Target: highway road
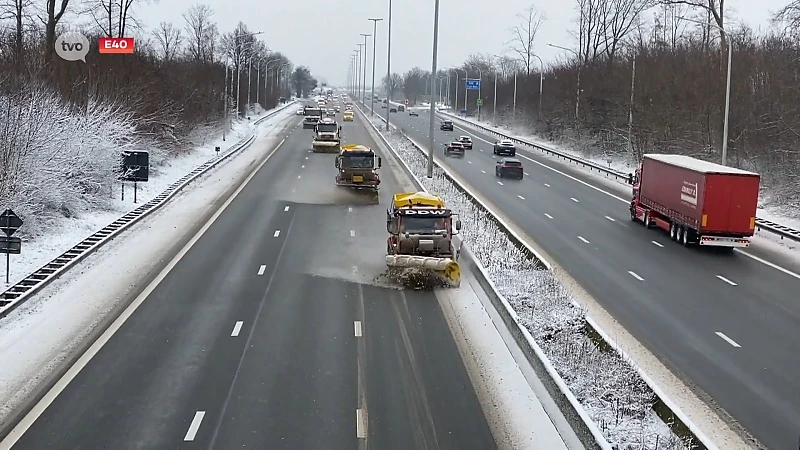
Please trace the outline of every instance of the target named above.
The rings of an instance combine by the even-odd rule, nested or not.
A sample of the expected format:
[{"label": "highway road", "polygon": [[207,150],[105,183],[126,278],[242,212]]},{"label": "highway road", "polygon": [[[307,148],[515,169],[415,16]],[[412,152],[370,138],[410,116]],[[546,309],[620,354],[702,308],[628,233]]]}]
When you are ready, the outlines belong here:
[{"label": "highway road", "polygon": [[[495,442],[434,293],[391,288],[377,281],[385,269],[385,207],[399,183],[384,169],[381,202],[334,187],[334,155],[310,153],[311,131],[296,127],[276,153],[94,357],[62,391],[46,395],[49,406],[22,421],[29,425],[13,449],[194,449],[371,449],[496,449]],[[374,146],[362,123],[344,123],[345,141]],[[8,438],[0,446],[7,449],[11,443]]]},{"label": "highway road", "polygon": [[[558,264],[569,272],[591,295],[673,371],[702,390],[768,448],[796,449],[800,432],[800,310],[800,277],[738,253],[727,255],[687,249],[669,240],[667,235],[631,222],[625,198],[619,199],[597,187],[591,176],[564,169],[541,156],[524,151],[516,153],[525,166],[526,176],[522,181],[495,178],[494,169],[497,158],[491,154],[494,137],[458,127],[452,132],[439,131],[437,119],[436,155],[537,242]],[[392,120],[416,140],[427,147],[429,115],[425,110],[417,118],[404,113],[392,114]],[[464,159],[444,158],[440,145],[461,135],[471,135],[475,144]]]}]

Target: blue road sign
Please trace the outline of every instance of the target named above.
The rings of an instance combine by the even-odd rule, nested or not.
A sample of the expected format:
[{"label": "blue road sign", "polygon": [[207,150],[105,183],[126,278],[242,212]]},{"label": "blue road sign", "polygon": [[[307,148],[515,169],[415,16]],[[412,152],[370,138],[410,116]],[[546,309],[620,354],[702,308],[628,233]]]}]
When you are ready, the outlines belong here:
[{"label": "blue road sign", "polygon": [[479,79],[467,79],[466,82],[466,88],[469,90],[479,90],[480,88],[480,84],[481,80]]}]

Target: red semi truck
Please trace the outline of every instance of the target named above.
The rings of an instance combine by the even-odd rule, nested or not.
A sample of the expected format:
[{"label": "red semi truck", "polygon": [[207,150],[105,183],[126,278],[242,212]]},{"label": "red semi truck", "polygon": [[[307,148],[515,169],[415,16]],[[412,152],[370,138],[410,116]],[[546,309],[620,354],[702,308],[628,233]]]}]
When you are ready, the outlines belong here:
[{"label": "red semi truck", "polygon": [[632,222],[641,222],[648,228],[660,228],[668,232],[671,239],[687,246],[695,245],[734,248],[748,247],[754,232],[760,180],[759,174],[696,159],[688,156],[660,154],[646,154],[636,172],[630,209]]}]

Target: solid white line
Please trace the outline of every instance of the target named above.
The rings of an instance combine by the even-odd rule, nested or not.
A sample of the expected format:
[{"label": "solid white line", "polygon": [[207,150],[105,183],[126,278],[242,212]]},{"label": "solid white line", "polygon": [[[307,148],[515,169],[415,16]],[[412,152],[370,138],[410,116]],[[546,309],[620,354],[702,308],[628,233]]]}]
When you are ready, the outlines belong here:
[{"label": "solid white line", "polygon": [[482,173],[485,174],[486,174],[486,171],[485,170],[481,170]]},{"label": "solid white line", "polygon": [[632,271],[628,271],[629,274],[635,278],[640,281],[644,281],[644,279],[640,276],[634,272]]},{"label": "solid white line", "polygon": [[498,181],[497,183],[502,186],[504,184],[502,182]]},{"label": "solid white line", "polygon": [[605,216],[606,219],[610,221],[614,222],[617,221],[613,218],[609,216]]},{"label": "solid white line", "polygon": [[721,280],[727,283],[732,286],[737,286],[737,283],[734,282],[720,275],[717,275],[716,277]]},{"label": "solid white line", "polygon": [[549,218],[552,219],[553,219],[553,216],[549,215],[551,214],[545,213],[544,215]]},{"label": "solid white line", "polygon": [[740,345],[735,341],[723,333],[718,331],[718,332],[714,333],[734,347],[739,348],[741,348],[741,345]]},{"label": "solid white line", "polygon": [[284,212],[289,211],[290,207],[289,206],[285,206],[284,211]]},{"label": "solid white line", "polygon": [[356,337],[361,337],[362,335],[362,325],[361,321],[355,321],[354,324],[354,333]]},{"label": "solid white line", "polygon": [[359,408],[356,411],[357,431],[356,429],[357,434],[357,438],[362,439],[366,439],[366,429],[364,421],[364,417],[363,410]]},{"label": "solid white line", "polygon": [[354,230],[350,230],[350,235],[351,237],[355,237],[355,232]]},{"label": "solid white line", "polygon": [[651,241],[653,244],[659,247],[663,247],[661,248],[665,247],[660,243],[656,241]]},{"label": "solid white line", "polygon": [[793,277],[800,280],[800,275],[790,270],[771,262],[742,250],[738,249],[734,249],[735,251],[748,257],[756,261],[766,265],[781,272],[785,274]]},{"label": "solid white line", "polygon": [[577,236],[579,237],[577,238],[585,243],[589,244],[590,242],[581,236]]},{"label": "solid white line", "polygon": [[273,237],[278,238],[280,234],[280,230],[276,230],[274,233]]},{"label": "solid white line", "polygon": [[199,428],[205,415],[205,411],[197,411],[194,416],[194,417],[184,438],[184,441],[193,441],[195,438]]},{"label": "solid white line", "polygon": [[577,198],[571,197],[571,200],[577,203],[580,201],[576,199]]},{"label": "solid white line", "polygon": [[264,275],[264,274],[266,270],[266,265],[262,265],[259,267],[258,274],[259,275]]},{"label": "solid white line", "polygon": [[551,186],[550,184],[546,183],[544,183],[544,186],[550,188]]},{"label": "solid white line", "polygon": [[518,198],[522,199],[520,200],[525,200],[525,197],[524,197],[520,195],[518,195]]},{"label": "solid white line", "polygon": [[243,321],[237,321],[235,324],[235,325],[231,334],[232,337],[237,337],[239,334],[243,325]]}]

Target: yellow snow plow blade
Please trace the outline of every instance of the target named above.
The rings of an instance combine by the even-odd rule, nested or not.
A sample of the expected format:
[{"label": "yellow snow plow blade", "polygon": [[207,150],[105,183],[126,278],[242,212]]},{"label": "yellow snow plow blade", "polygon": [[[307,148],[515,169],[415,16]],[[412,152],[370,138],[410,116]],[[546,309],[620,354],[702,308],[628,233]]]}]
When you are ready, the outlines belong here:
[{"label": "yellow snow plow blade", "polygon": [[447,284],[456,287],[460,285],[461,276],[459,263],[448,258],[440,258],[406,255],[386,255],[386,266],[400,268],[409,268],[425,270],[430,270],[445,280]]}]

